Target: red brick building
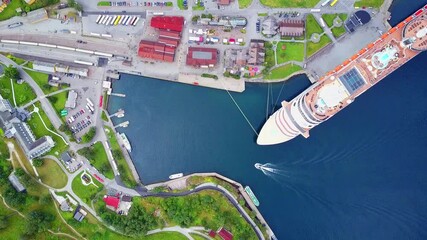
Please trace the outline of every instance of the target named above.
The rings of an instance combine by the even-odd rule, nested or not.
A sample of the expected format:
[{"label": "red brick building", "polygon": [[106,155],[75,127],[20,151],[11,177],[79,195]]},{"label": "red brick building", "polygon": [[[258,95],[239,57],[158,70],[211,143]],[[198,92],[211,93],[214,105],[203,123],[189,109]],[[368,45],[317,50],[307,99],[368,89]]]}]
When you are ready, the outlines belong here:
[{"label": "red brick building", "polygon": [[145,58],[147,58],[161,61],[172,62],[174,61],[175,52],[175,48],[173,48],[162,43],[155,42],[146,40],[141,40],[140,44],[139,45],[138,56]]}]

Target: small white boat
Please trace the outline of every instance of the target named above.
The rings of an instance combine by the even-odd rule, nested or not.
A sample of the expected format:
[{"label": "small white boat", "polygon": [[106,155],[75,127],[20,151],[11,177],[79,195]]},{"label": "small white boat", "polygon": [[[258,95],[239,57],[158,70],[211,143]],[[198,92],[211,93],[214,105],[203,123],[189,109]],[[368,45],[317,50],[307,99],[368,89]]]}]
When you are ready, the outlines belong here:
[{"label": "small white boat", "polygon": [[131,144],[130,143],[127,137],[124,133],[120,133],[119,135],[122,139],[124,147],[129,151],[127,152],[131,152],[132,150]]},{"label": "small white boat", "polygon": [[184,174],[182,173],[176,173],[178,174],[173,174],[169,176],[169,179],[172,179],[170,180],[180,178],[184,176]]}]

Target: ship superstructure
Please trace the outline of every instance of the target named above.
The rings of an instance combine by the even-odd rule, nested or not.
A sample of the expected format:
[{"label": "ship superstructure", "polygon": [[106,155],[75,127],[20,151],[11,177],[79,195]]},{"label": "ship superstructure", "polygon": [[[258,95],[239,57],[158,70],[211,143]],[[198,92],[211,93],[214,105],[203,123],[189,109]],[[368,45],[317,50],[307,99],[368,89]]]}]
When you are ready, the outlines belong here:
[{"label": "ship superstructure", "polygon": [[261,130],[257,140],[258,145],[272,145],[288,141],[299,135],[309,137],[309,130],[325,121],[350,104],[361,94],[421,52],[427,50],[427,5],[382,35],[382,36],[374,42],[369,44],[333,70],[328,73],[290,102],[282,101],[282,107],[269,118]]}]

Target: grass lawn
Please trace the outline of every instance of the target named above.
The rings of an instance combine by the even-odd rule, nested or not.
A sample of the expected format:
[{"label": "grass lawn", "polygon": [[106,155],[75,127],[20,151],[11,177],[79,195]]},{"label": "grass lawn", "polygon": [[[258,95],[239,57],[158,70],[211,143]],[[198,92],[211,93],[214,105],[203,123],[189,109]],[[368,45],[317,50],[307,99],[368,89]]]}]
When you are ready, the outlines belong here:
[{"label": "grass lawn", "polygon": [[[48,131],[44,126],[38,114],[37,113],[33,113],[31,117],[27,122],[37,139],[38,138],[39,138],[47,135],[52,137],[52,138],[55,142],[55,147],[52,148],[51,151],[46,154],[47,155],[53,155],[58,156],[63,152],[68,149],[68,145],[66,145],[64,141],[58,136]],[[38,109],[39,107],[39,112],[47,127],[51,130],[56,132],[56,131],[49,119],[41,107],[39,102],[38,101],[35,105]],[[30,112],[33,111],[33,106],[30,106],[28,109]]]},{"label": "grass lawn", "polygon": [[[18,106],[22,106],[29,102],[37,97],[33,90],[28,83],[25,82],[21,84],[17,84],[16,81],[13,81],[13,85],[15,93],[16,102]],[[1,77],[0,80],[0,93],[2,97],[10,101],[10,102],[13,106],[13,97],[11,84],[10,80],[5,77]]]},{"label": "grass lawn", "polygon": [[105,127],[105,131],[111,146],[112,151],[117,151],[119,154],[120,152],[119,157],[115,157],[115,160],[118,166],[118,167],[122,181],[129,187],[135,187],[137,183],[133,176],[132,172],[129,167],[129,166],[126,161],[121,150],[121,148],[111,128],[106,126]]},{"label": "grass lawn", "polygon": [[384,0],[358,0],[360,1],[356,1],[354,5],[356,7],[367,7],[380,8],[384,2]]},{"label": "grass lawn", "polygon": [[108,122],[108,117],[105,111],[101,111],[101,119],[106,122]]},{"label": "grass lawn", "polygon": [[25,67],[33,69],[33,62],[29,62],[31,61],[27,62],[24,66]]},{"label": "grass lawn", "polygon": [[323,29],[322,28],[318,23],[312,14],[308,14],[306,20],[306,37],[308,41],[311,37],[313,33],[317,33],[319,34],[323,33]]},{"label": "grass lawn", "polygon": [[298,71],[302,70],[302,68],[300,66],[291,64],[286,64],[288,65],[281,66],[270,71],[270,73],[263,79],[270,80],[278,80],[283,79]]},{"label": "grass lawn", "polygon": [[348,15],[344,13],[340,13],[342,14],[323,14],[322,17],[326,23],[329,27],[332,27],[333,23],[333,20],[338,16],[343,22],[348,19],[347,18]]},{"label": "grass lawn", "polygon": [[60,167],[54,160],[48,159],[44,159],[43,165],[42,166],[37,168],[37,170],[42,181],[44,183],[54,188],[58,189],[64,187],[67,183],[67,176]]},{"label": "grass lawn", "polygon": [[0,21],[2,21],[11,18],[16,15],[16,8],[20,8],[24,11],[26,7],[29,7],[29,9],[33,10],[41,8],[47,6],[55,4],[59,2],[59,0],[51,0],[37,1],[35,2],[31,5],[26,4],[25,1],[21,0],[13,0],[0,14]]},{"label": "grass lawn", "polygon": [[82,173],[81,173],[73,179],[72,184],[72,189],[75,194],[79,197],[80,197],[82,201],[89,205],[90,205],[91,200],[95,198],[96,194],[102,190],[103,189],[103,185],[97,180],[92,176],[92,181],[99,187],[96,187],[92,184],[91,184],[87,186],[83,185],[81,178]]},{"label": "grass lawn", "polygon": [[8,54],[7,57],[8,58],[15,62],[16,64],[21,65],[25,62],[27,61],[21,58],[16,57],[10,54]]},{"label": "grass lawn", "polygon": [[320,0],[260,0],[261,4],[262,4],[269,7],[278,8],[311,8],[315,6],[319,1]]},{"label": "grass lawn", "polygon": [[64,91],[64,92],[59,93],[52,96],[48,97],[48,101],[49,100],[56,111],[59,117],[60,111],[64,109],[65,105],[68,95],[68,91]]},{"label": "grass lawn", "polygon": [[238,0],[239,8],[241,9],[246,8],[251,5],[252,1],[253,0]]},{"label": "grass lawn", "polygon": [[311,56],[322,48],[326,46],[327,45],[332,42],[327,35],[323,35],[318,43],[314,43],[310,41],[307,42],[307,58]]},{"label": "grass lawn", "polygon": [[266,42],[265,45],[265,65],[266,65],[271,67],[275,65],[275,57],[274,52],[272,48],[272,43],[270,42]]},{"label": "grass lawn", "polygon": [[39,86],[42,89],[43,93],[48,94],[59,90],[59,88],[57,87],[50,86],[48,83],[48,74],[43,73],[29,70],[25,69],[25,72],[30,75],[30,76]]},{"label": "grass lawn", "polygon": [[207,239],[206,238],[199,235],[198,234],[190,233],[190,234],[194,240],[209,240]]},{"label": "grass lawn", "polygon": [[[279,42],[276,49],[277,53],[277,63],[280,64],[285,62],[294,60],[295,61],[303,61],[304,57],[304,43],[299,43],[283,42]],[[281,50],[283,45],[285,45],[285,50]]]},{"label": "grass lawn", "polygon": [[335,38],[339,38],[341,36],[346,33],[346,31],[344,27],[342,26],[337,28],[335,27],[331,29],[331,30],[333,34],[333,35]]},{"label": "grass lawn", "polygon": [[86,157],[95,168],[107,177],[107,178],[112,179],[114,178],[114,174],[109,162],[106,151],[102,143],[100,142],[96,142],[93,146],[86,148],[85,148],[78,150],[78,154],[79,154]]},{"label": "grass lawn", "polygon": [[[176,232],[162,232],[150,235],[149,235],[143,238],[145,240],[166,240],[164,239],[171,240],[187,240],[187,237],[186,237],[180,233]],[[196,238],[195,240],[197,240]]]},{"label": "grass lawn", "polygon": [[204,11],[205,9],[205,7],[204,6],[200,6],[199,4],[192,7],[193,12],[194,11]]},{"label": "grass lawn", "polygon": [[[185,1],[183,0],[177,0],[177,4],[180,10],[185,10],[188,8],[185,8],[183,2]],[[188,5],[188,0],[187,3]]]}]

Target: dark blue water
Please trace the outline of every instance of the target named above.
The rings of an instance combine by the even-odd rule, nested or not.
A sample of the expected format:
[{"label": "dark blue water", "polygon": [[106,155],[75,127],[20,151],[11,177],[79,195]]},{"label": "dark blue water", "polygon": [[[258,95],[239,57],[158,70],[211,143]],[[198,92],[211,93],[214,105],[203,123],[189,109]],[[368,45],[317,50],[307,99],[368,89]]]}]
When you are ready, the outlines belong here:
[{"label": "dark blue water", "polygon": [[[256,137],[226,92],[125,75],[120,81],[114,83],[114,91],[127,94],[126,98],[113,98],[110,102],[110,111],[120,108],[127,110],[125,119],[131,122],[130,128],[124,129],[134,146],[132,156],[144,183],[149,183],[166,180],[171,173],[216,172],[251,186],[261,203],[260,210],[279,239],[427,239],[427,83],[426,72],[427,54],[423,53],[369,90],[348,107],[332,118],[311,131],[309,140],[299,137],[285,144],[259,147],[255,143]],[[244,94],[232,94],[257,130],[261,127],[265,120],[268,85],[248,84]],[[306,77],[298,76],[284,84],[274,84],[272,102],[283,99],[290,100],[310,84]],[[427,2],[398,0],[392,6],[393,26]],[[278,170],[268,176],[253,167],[255,162],[270,163]]]}]

